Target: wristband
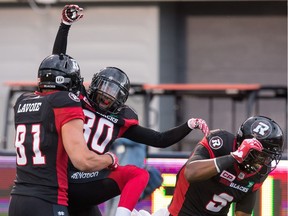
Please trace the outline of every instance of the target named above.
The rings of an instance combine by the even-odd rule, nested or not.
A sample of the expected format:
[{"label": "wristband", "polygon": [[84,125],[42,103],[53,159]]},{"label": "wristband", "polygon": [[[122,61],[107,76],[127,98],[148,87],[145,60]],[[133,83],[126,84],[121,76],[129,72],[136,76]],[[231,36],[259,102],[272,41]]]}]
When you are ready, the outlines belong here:
[{"label": "wristband", "polygon": [[217,170],[218,173],[220,173],[224,170],[231,166],[236,160],[231,156],[233,155],[228,155],[224,156],[218,157],[214,159],[215,166]]},{"label": "wristband", "polygon": [[115,157],[112,153],[108,152],[105,153],[105,154],[110,156],[112,160],[112,162],[110,166],[113,165],[114,165],[115,161]]},{"label": "wristband", "polygon": [[196,121],[193,119],[189,119],[187,122],[188,127],[192,130],[194,129],[199,125],[197,124],[198,125],[195,124],[193,128],[192,124],[193,126],[193,121]]}]

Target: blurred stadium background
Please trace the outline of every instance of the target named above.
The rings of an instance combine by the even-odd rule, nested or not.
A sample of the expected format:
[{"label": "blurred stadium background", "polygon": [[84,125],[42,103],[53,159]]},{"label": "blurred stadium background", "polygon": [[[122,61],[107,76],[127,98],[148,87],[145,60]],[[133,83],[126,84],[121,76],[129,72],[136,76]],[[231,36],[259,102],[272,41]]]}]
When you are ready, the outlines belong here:
[{"label": "blurred stadium background", "polygon": [[[10,189],[15,173],[14,158],[6,156],[13,154],[13,120],[12,105],[20,92],[34,90],[38,67],[43,58],[51,53],[54,39],[60,23],[60,13],[65,4],[75,3],[84,8],[84,18],[72,26],[69,37],[67,53],[76,59],[79,63],[86,82],[90,81],[93,74],[106,66],[116,66],[127,72],[133,85],[128,103],[138,112],[141,124],[162,131],[185,121],[191,117],[200,117],[206,120],[211,128],[222,128],[235,133],[242,122],[250,115],[259,114],[269,116],[278,122],[283,129],[287,141],[287,2],[270,0],[243,1],[239,0],[157,1],[85,0],[81,1],[47,0],[0,0],[0,45],[1,79],[0,92],[2,120],[0,124],[1,173],[0,180],[0,214],[6,215]],[[166,204],[173,189],[173,179],[178,168],[168,169],[178,161],[181,165],[202,135],[197,132],[193,132],[180,143],[161,152],[157,149],[149,148],[148,163],[155,163],[156,160],[166,179],[163,186],[141,206],[154,210],[160,205]],[[259,195],[255,216],[287,216],[287,161],[283,160],[280,168],[274,171],[265,188]],[[153,196],[163,196],[158,204],[153,203]],[[285,150],[283,159],[287,159],[287,144]],[[262,207],[267,205],[269,210]]]}]

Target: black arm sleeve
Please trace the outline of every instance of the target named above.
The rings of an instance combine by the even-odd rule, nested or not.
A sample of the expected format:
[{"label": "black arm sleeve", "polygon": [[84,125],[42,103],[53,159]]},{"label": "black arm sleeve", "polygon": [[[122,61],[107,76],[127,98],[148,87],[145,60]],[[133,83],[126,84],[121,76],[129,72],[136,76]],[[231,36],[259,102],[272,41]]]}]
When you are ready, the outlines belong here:
[{"label": "black arm sleeve", "polygon": [[189,128],[186,121],[186,123],[176,127],[164,132],[160,132],[147,128],[137,125],[130,127],[123,135],[123,137],[127,138],[139,143],[145,144],[149,146],[157,147],[162,148],[168,147],[178,142],[191,132],[192,129]]},{"label": "black arm sleeve", "polygon": [[69,30],[71,26],[70,25],[66,25],[62,23],[61,23],[58,30],[54,43],[52,54],[62,54],[60,53],[66,54],[67,45],[67,41]]}]

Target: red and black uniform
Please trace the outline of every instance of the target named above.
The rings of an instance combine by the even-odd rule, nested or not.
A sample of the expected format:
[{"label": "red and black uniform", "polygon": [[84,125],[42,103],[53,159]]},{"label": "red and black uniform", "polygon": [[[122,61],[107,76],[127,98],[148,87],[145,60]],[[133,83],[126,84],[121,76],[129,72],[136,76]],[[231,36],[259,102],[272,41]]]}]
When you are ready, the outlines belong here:
[{"label": "red and black uniform", "polygon": [[[168,209],[171,216],[193,216],[197,215],[214,216],[225,216],[229,213],[230,204],[235,201],[236,205],[236,210],[252,213],[256,197],[256,192],[261,186],[267,176],[262,176],[257,173],[250,174],[240,170],[236,162],[231,166],[215,176],[207,180],[190,183],[184,177],[185,164],[177,174],[176,185],[172,201]],[[227,131],[221,130],[213,131],[197,145],[189,161],[208,159],[228,155],[237,149],[235,136]]]},{"label": "red and black uniform", "polygon": [[[14,106],[15,125],[16,135],[15,141],[17,170],[15,185],[11,192],[12,198],[9,210],[9,216],[28,215],[25,211],[31,211],[30,215],[55,215],[51,212],[52,204],[63,206],[68,206],[68,196],[67,192],[68,186],[67,170],[68,166],[68,156],[62,143],[61,128],[65,123],[74,119],[84,119],[81,103],[78,97],[71,92],[63,91],[55,91],[47,93],[42,93],[38,92],[32,93],[24,93],[18,98]],[[17,206],[17,210],[14,206],[16,198],[18,200],[23,196],[23,200],[29,200],[25,197],[33,197],[47,202],[51,205],[51,209],[43,209],[39,209],[37,205],[23,205],[24,210]],[[42,213],[38,214],[37,208]]]},{"label": "red and black uniform", "polygon": [[[120,137],[124,137],[136,142],[155,147],[162,148],[168,147],[178,142],[191,132],[186,122],[179,126],[162,133],[151,129],[140,126],[138,120],[138,116],[133,109],[128,106],[123,106],[120,112],[116,114],[104,114],[99,110],[93,108],[89,103],[84,90],[83,94],[79,96],[81,100],[85,117],[84,134],[89,149],[97,153],[102,154],[109,151],[110,147],[116,138]],[[118,167],[115,171],[103,170],[99,172],[89,173],[84,173],[77,170],[71,166],[69,173],[70,184],[69,185],[69,210],[72,215],[88,215],[94,215],[84,211],[85,208],[89,209],[89,206],[100,204],[116,196],[121,194],[120,205],[132,210],[145,187],[148,182],[140,182],[135,180],[138,175],[143,174],[144,170],[138,169],[134,166],[130,166]],[[55,41],[53,49],[53,54],[66,53],[67,42],[67,38],[70,27],[61,22]],[[127,182],[129,182],[129,190],[127,187]],[[122,191],[125,185],[125,192]]]},{"label": "red and black uniform", "polygon": [[[161,148],[166,148],[178,142],[191,132],[192,129],[189,128],[186,122],[181,125],[171,129],[162,133],[151,129],[139,126],[138,116],[133,109],[128,106],[124,106],[118,114],[103,114],[100,110],[96,110],[89,104],[89,100],[87,99],[85,90],[83,90],[82,95],[78,96],[82,101],[85,117],[86,115],[86,124],[84,127],[86,140],[88,143],[88,147],[98,153],[103,153],[109,150],[109,148],[115,139],[119,137],[124,137],[139,143],[142,143],[151,146]],[[68,32],[71,26],[61,23],[57,33],[53,48],[53,54],[66,53]],[[102,147],[94,145],[96,144],[90,145],[95,142]],[[94,133],[90,133],[89,129],[92,129]],[[106,121],[108,125],[104,125]],[[101,131],[103,126],[104,131]],[[108,136],[112,135],[112,137]]]},{"label": "red and black uniform", "polygon": [[[147,175],[145,170],[136,167],[132,165],[119,166],[116,170],[112,171],[106,169],[98,172],[86,173],[79,171],[72,166],[69,168],[69,210],[71,215],[81,215],[84,209],[89,209],[89,207],[102,203],[116,196],[121,194],[120,205],[132,210],[136,204],[142,192],[146,188],[147,181],[143,177],[142,182],[137,177],[140,175]],[[90,105],[86,97],[81,95],[82,104],[85,117],[84,128],[84,135],[89,149],[99,154],[102,154],[108,151],[116,138],[123,137],[133,140],[133,141],[156,147],[166,147],[175,143],[188,134],[191,130],[186,123],[169,131],[162,133],[140,126],[138,120],[137,114],[128,106],[124,106],[118,114],[103,114],[97,111]],[[94,215],[89,213],[85,212],[86,215]],[[122,190],[125,186],[125,191]]]}]

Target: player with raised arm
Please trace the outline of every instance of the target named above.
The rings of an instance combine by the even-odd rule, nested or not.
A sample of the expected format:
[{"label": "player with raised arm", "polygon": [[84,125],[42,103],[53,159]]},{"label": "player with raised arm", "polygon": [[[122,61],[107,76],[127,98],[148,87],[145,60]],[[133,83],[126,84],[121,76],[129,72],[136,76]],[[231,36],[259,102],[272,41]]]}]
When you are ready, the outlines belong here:
[{"label": "player with raised arm", "polygon": [[[83,86],[80,96],[86,119],[84,127],[84,132],[88,147],[93,151],[99,154],[103,154],[108,151],[114,140],[120,137],[124,137],[139,143],[160,148],[168,147],[176,143],[182,139],[194,129],[199,129],[206,135],[209,130],[204,120],[196,118],[192,118],[183,124],[162,133],[139,125],[138,116],[135,111],[125,104],[129,94],[130,85],[130,81],[125,72],[116,67],[107,67],[94,75],[87,92]],[[121,194],[120,199],[116,213],[116,216],[130,216],[132,211],[145,187],[148,179],[147,172],[143,169],[138,168],[134,166],[120,166],[114,171],[105,172],[101,171],[98,175],[86,175],[73,168],[70,169],[69,198],[69,210],[72,216],[81,215],[96,215],[91,206],[97,205],[111,198]],[[53,53],[66,53],[68,33],[72,23],[79,20],[83,16],[82,11],[84,10],[77,5],[66,5],[63,10],[62,15],[62,20],[56,38],[53,49]],[[80,178],[85,175],[87,178]]]}]

